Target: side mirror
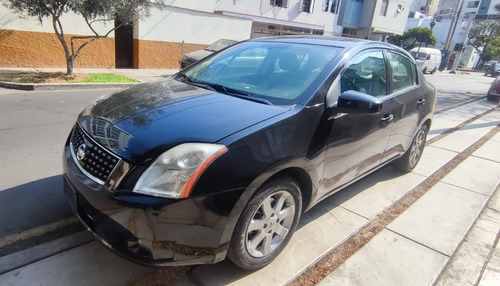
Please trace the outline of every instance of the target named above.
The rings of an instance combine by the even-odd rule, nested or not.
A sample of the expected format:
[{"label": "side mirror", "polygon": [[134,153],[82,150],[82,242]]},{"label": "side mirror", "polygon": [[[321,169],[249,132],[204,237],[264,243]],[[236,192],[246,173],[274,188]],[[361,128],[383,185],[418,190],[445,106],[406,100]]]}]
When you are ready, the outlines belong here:
[{"label": "side mirror", "polygon": [[358,91],[348,90],[340,95],[336,106],[334,106],[332,111],[335,113],[345,113],[368,114],[373,114],[381,112],[383,103],[377,98],[367,94]]}]

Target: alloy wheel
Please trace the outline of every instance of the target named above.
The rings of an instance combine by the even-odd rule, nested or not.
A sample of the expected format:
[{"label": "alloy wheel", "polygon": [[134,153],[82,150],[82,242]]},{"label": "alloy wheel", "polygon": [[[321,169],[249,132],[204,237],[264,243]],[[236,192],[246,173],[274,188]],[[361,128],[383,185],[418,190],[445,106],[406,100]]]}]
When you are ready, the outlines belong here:
[{"label": "alloy wheel", "polygon": [[423,152],[424,146],[425,148],[426,137],[426,133],[425,131],[421,129],[415,138],[411,147],[409,162],[411,166],[415,166],[418,162]]},{"label": "alloy wheel", "polygon": [[274,250],[280,246],[287,236],[294,222],[295,210],[295,202],[293,197],[288,191],[280,191],[270,195],[264,199],[252,216],[252,218],[247,227],[245,237],[245,243],[248,253],[254,257],[263,257],[271,254]]}]

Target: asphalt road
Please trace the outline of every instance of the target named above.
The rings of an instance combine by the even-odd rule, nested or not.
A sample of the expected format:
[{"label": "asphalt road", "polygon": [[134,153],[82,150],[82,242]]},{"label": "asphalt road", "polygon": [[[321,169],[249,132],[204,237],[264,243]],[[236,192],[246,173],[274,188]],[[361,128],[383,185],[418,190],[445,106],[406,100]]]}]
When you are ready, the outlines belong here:
[{"label": "asphalt road", "polygon": [[[110,93],[113,89],[42,91],[19,91],[0,88],[0,219],[0,238],[23,232],[73,216],[62,192],[61,163],[63,145],[74,123],[78,113],[86,106],[99,96]],[[426,77],[439,89],[436,112],[456,107],[468,102],[484,98],[493,78],[484,76],[480,73],[460,74],[450,74],[445,70]]]}]

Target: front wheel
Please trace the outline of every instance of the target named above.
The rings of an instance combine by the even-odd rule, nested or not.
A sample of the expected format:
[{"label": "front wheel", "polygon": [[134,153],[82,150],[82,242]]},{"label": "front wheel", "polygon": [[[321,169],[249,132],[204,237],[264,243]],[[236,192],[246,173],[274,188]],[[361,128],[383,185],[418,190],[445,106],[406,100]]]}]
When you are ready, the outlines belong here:
[{"label": "front wheel", "polygon": [[422,155],[425,146],[427,133],[428,133],[428,128],[425,124],[418,129],[418,130],[413,140],[411,145],[402,157],[394,161],[392,165],[396,168],[403,171],[408,172],[412,171],[418,163]]},{"label": "front wheel", "polygon": [[435,67],[430,73],[430,74],[434,74],[437,70],[437,67]]},{"label": "front wheel", "polygon": [[274,260],[284,248],[289,241],[295,230],[299,220],[302,209],[302,200],[299,186],[291,177],[283,177],[272,181],[264,185],[248,203],[237,223],[230,242],[227,254],[231,261],[241,268],[251,270],[260,268],[268,264]]}]

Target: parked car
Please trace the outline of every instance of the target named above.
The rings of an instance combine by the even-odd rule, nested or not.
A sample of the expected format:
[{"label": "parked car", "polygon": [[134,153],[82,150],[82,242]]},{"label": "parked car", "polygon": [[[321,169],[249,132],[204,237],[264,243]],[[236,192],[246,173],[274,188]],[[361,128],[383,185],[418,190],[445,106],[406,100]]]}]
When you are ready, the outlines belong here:
[{"label": "parked car", "polygon": [[215,263],[228,257],[242,269],[255,269],[267,265],[281,252],[292,236],[302,214],[327,197],[389,163],[404,171],[412,171],[421,157],[432,120],[437,91],[424,77],[409,54],[400,48],[385,43],[346,38],[296,37],[291,36],[250,40],[239,43],[197,63],[163,81],[142,84],[98,99],[80,113],[64,147],[64,189],[71,205],[82,222],[104,245],[136,262],[152,265],[170,265]]},{"label": "parked car", "polygon": [[220,39],[210,45],[206,48],[205,49],[196,51],[183,55],[181,59],[181,69],[183,69],[192,64],[212,54],[213,53],[235,44],[237,41],[226,39]]},{"label": "parked car", "polygon": [[439,67],[441,63],[442,58],[440,50],[432,48],[420,47],[419,49],[418,47],[411,50],[410,49],[410,53],[416,61],[418,66],[424,74],[428,72],[431,74],[435,73]]},{"label": "parked car", "polygon": [[488,91],[487,96],[487,100],[494,101],[498,101],[500,98],[500,77],[497,77],[492,83]]},{"label": "parked car", "polygon": [[494,62],[486,66],[485,71],[485,76],[492,75],[490,76],[495,76],[495,77],[500,75],[500,63],[498,62]]}]

